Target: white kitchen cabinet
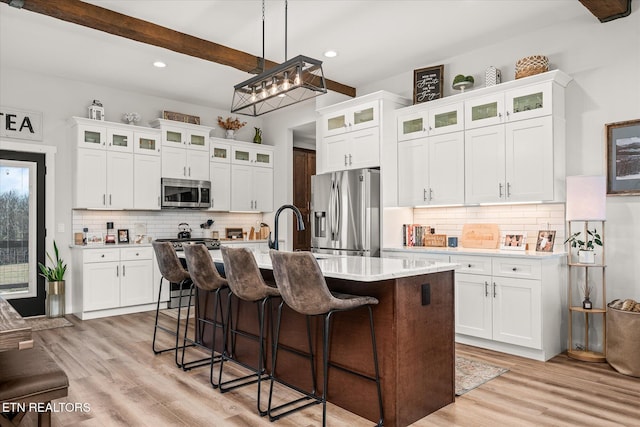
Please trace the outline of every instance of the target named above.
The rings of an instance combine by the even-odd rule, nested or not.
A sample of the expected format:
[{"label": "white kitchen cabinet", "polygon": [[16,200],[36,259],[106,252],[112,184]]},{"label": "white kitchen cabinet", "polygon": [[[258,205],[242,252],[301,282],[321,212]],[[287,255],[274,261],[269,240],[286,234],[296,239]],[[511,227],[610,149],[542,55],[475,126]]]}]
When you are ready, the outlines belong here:
[{"label": "white kitchen cabinet", "polygon": [[348,107],[323,115],[321,121],[321,127],[323,136],[328,136],[341,134],[371,127],[378,126],[380,117],[380,106],[378,100],[374,101],[369,101],[356,105],[352,105]]},{"label": "white kitchen cabinet", "polygon": [[134,177],[133,166],[133,154],[119,151],[114,152],[103,150],[98,150],[79,148],[76,152],[76,157],[74,191],[75,195],[74,208],[128,209],[133,207],[133,181]]},{"label": "white kitchen cabinet", "polygon": [[465,201],[470,204],[479,203],[549,201],[554,200],[554,131],[553,117],[548,116],[531,119],[511,122],[507,124],[475,128],[465,132]]},{"label": "white kitchen cabinet", "polygon": [[[463,102],[450,104],[429,108],[429,106],[424,104],[419,104],[402,110],[403,112],[397,114],[397,140],[402,141],[460,131],[464,130],[464,119]],[[410,113],[405,111],[410,109]]]},{"label": "white kitchen cabinet", "polygon": [[241,143],[237,143],[231,146],[231,161],[233,164],[248,165],[259,167],[273,168],[273,149],[262,146],[258,148],[252,147]]},{"label": "white kitchen cabinet", "polygon": [[380,166],[380,137],[378,128],[370,128],[331,136],[324,138],[322,142],[326,155],[326,169],[332,171],[364,168]]},{"label": "white kitchen cabinet", "polygon": [[258,212],[268,212],[273,211],[273,147],[265,146],[241,142],[232,142],[231,147],[231,157],[230,174],[231,178],[230,193],[230,211]]},{"label": "white kitchen cabinet", "polygon": [[149,247],[133,247],[120,249],[120,265],[121,269],[120,274],[120,306],[128,306],[152,303],[154,301],[153,286],[153,249]]},{"label": "white kitchen cabinet", "polygon": [[209,181],[209,161],[208,154],[198,151],[191,150],[179,147],[163,146],[162,161],[161,176],[167,178],[202,180]]},{"label": "white kitchen cabinet", "polygon": [[74,314],[83,320],[87,319],[154,309],[155,294],[154,278],[153,249],[149,245],[123,248],[108,248],[104,247],[92,248],[74,248],[72,256],[72,262],[74,277],[73,308]]},{"label": "white kitchen cabinet", "polygon": [[231,145],[220,141],[211,137],[210,163],[211,199],[210,210],[217,211],[229,211],[231,208],[230,194],[231,196]]},{"label": "white kitchen cabinet", "polygon": [[156,130],[151,129],[144,131],[134,131],[133,137],[134,139],[133,150],[134,154],[139,154],[155,156],[160,156],[161,152],[161,134]]},{"label": "white kitchen cabinet", "polygon": [[71,133],[76,147],[74,158],[74,208],[123,209],[133,208],[133,160],[133,130],[126,125],[105,123],[95,124],[95,120],[73,117],[71,121],[72,129]]},{"label": "white kitchen cabinet", "polygon": [[470,129],[549,115],[553,114],[553,81],[534,84],[488,95],[465,100],[465,129]]},{"label": "white kitchen cabinet", "polygon": [[248,165],[231,164],[231,211],[258,212],[268,212],[273,211],[273,170],[270,168],[257,167]]},{"label": "white kitchen cabinet", "polygon": [[547,360],[562,351],[567,344],[560,333],[561,317],[561,261],[557,256],[544,259],[508,257],[492,257],[468,255],[451,255],[451,262],[459,263],[461,267],[456,270],[455,285],[455,318],[456,338],[458,342],[535,358],[541,360]]},{"label": "white kitchen cabinet", "polygon": [[398,206],[448,205],[464,203],[464,132],[454,132],[423,138],[398,142]]},{"label": "white kitchen cabinet", "polygon": [[162,150],[162,169],[161,176],[168,178],[203,180],[209,180],[209,161],[210,141],[209,134],[212,128],[203,126],[184,123],[177,123],[169,120],[157,119],[149,123],[155,128],[159,128],[161,132]]},{"label": "white kitchen cabinet", "polygon": [[134,154],[133,203],[134,209],[147,210],[159,210],[161,207],[161,158],[156,155],[144,155]]}]

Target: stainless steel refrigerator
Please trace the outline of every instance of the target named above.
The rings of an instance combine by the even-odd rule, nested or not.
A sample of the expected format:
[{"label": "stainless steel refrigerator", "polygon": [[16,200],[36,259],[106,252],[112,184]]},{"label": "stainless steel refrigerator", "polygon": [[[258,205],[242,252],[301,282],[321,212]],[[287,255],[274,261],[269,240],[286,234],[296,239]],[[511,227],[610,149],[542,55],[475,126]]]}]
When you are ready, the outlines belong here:
[{"label": "stainless steel refrigerator", "polygon": [[311,252],[321,253],[378,257],[380,253],[380,171],[373,169],[353,170],[328,173],[311,177],[311,207],[312,211],[311,232]]}]

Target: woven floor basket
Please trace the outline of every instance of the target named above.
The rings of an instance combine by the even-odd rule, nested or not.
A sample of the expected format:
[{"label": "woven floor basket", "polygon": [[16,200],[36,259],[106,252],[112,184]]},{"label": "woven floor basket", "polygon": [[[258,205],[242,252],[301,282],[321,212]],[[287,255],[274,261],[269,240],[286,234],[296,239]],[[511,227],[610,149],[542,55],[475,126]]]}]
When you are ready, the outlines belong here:
[{"label": "woven floor basket", "polygon": [[541,73],[548,71],[549,67],[549,61],[546,56],[538,55],[535,55],[527,57],[521,59],[516,62],[515,73],[515,78],[517,79]]}]

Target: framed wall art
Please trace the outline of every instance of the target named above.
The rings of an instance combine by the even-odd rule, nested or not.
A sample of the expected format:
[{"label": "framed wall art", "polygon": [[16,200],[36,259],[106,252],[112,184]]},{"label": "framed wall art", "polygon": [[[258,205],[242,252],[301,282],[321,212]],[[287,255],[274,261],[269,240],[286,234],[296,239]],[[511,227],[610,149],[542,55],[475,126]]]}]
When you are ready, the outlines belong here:
[{"label": "framed wall art", "polygon": [[444,65],[440,65],[414,70],[413,103],[414,104],[435,100],[443,97],[443,90],[442,81],[444,77]]},{"label": "framed wall art", "polygon": [[606,124],[607,148],[607,195],[640,195],[640,119]]},{"label": "framed wall art", "polygon": [[556,231],[554,230],[539,230],[536,242],[536,252],[553,252],[553,248],[555,239]]}]

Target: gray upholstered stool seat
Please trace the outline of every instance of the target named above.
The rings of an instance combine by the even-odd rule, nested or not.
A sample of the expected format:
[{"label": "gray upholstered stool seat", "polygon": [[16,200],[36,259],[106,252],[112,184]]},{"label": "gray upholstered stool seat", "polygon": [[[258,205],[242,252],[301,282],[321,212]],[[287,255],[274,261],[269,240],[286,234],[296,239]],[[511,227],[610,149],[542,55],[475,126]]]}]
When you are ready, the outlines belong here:
[{"label": "gray upholstered stool seat", "polygon": [[[165,280],[171,284],[178,284],[180,289],[184,286],[191,284],[191,279],[189,274],[183,267],[178,257],[174,248],[170,242],[160,242],[154,241],[152,245],[154,249],[161,276],[156,311],[152,348],[155,354],[162,353],[168,351],[174,351],[176,364],[180,366],[178,359],[179,339],[179,335],[181,318],[180,317],[181,312],[178,308],[178,313],[175,330],[174,330],[158,324],[163,280]],[[175,346],[159,350],[156,348],[156,338],[158,329],[176,336]],[[182,293],[180,293],[180,302],[179,307],[182,307]]]},{"label": "gray upholstered stool seat", "polygon": [[[262,379],[269,379],[265,369],[266,361],[265,342],[266,338],[265,327],[265,313],[271,314],[270,298],[281,296],[279,290],[266,284],[252,253],[248,248],[232,248],[223,246],[221,250],[226,275],[231,292],[228,301],[227,311],[228,315],[231,311],[232,296],[245,301],[256,303],[258,308],[259,335],[257,336],[235,329],[230,321],[226,322],[230,333],[231,343],[230,350],[224,352],[220,366],[219,377],[220,391],[225,392],[249,384],[257,383],[257,407],[260,415],[266,415],[267,411],[262,410],[260,404]],[[243,337],[257,340],[259,344],[258,360],[257,367],[249,366],[234,359],[236,337],[239,335]],[[252,374],[224,382],[222,382],[223,365],[225,360],[232,360],[250,370]]]},{"label": "gray upholstered stool seat", "polygon": [[[67,396],[69,383],[67,376],[41,345],[27,350],[16,350],[0,352],[0,407],[5,403],[47,403],[52,400]],[[25,413],[21,412],[16,414],[3,414],[0,424],[5,425],[5,419],[11,419],[11,425],[18,425]],[[38,412],[38,425],[51,425],[51,412]]]},{"label": "gray upholstered stool seat", "polygon": [[[331,320],[334,313],[364,307],[368,309],[369,315],[375,376],[369,377],[342,367],[340,369],[370,380],[376,382],[379,411],[378,425],[383,425],[383,414],[381,389],[372,310],[371,306],[379,303],[375,297],[348,295],[330,291],[320,268],[313,254],[309,252],[284,252],[271,250],[270,255],[272,262],[274,276],[284,303],[296,312],[308,316],[323,316],[323,381],[322,396],[318,397],[310,392],[307,397],[317,399],[316,403],[323,403],[323,426],[326,425],[326,403],[328,380],[328,375],[330,348],[329,344]],[[274,349],[272,360],[272,375],[276,375],[278,340],[282,311],[282,304],[280,304],[275,328]],[[292,412],[309,406],[309,403],[280,414],[272,414],[283,406],[276,408],[271,408],[271,394],[273,390],[273,377],[272,377],[268,412],[271,420],[275,420]]]},{"label": "gray upholstered stool seat", "polygon": [[[210,380],[213,386],[218,386],[213,381],[213,362],[220,360],[220,355],[215,355],[216,335],[217,329],[222,329],[224,343],[226,338],[220,291],[229,289],[227,280],[220,275],[216,268],[207,248],[202,244],[183,245],[183,247],[187,268],[191,277],[192,281],[189,297],[189,303],[187,311],[187,319],[191,312],[191,302],[194,295],[193,291],[195,288],[196,308],[194,338],[188,338],[188,321],[185,326],[181,365],[185,371],[197,367],[211,365]],[[211,339],[211,356],[191,361],[185,362],[185,354],[188,342],[200,347],[207,348],[204,344],[203,338],[206,325],[210,325],[212,330]],[[206,292],[203,308],[207,305],[206,300],[210,294],[214,297],[213,319],[207,319],[205,311],[201,307],[200,292]]]}]

